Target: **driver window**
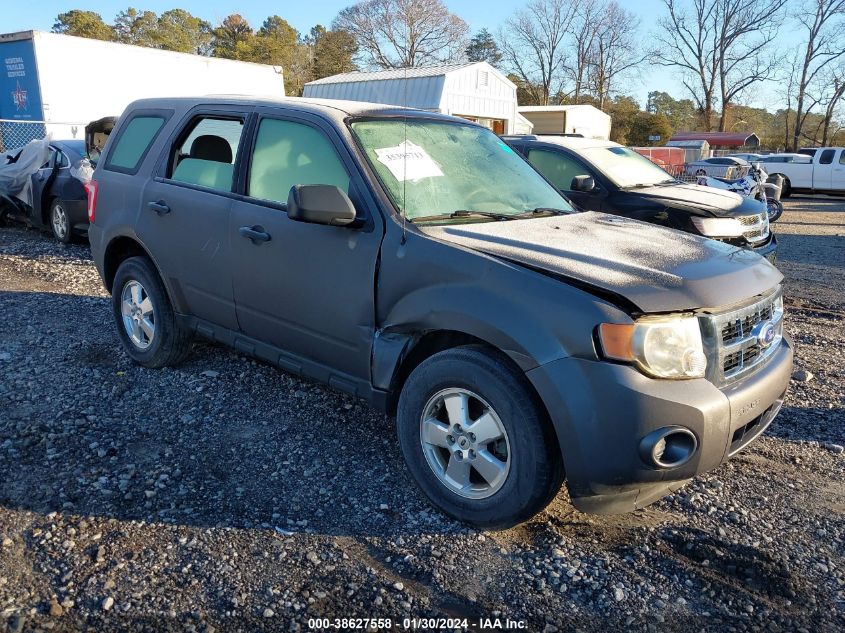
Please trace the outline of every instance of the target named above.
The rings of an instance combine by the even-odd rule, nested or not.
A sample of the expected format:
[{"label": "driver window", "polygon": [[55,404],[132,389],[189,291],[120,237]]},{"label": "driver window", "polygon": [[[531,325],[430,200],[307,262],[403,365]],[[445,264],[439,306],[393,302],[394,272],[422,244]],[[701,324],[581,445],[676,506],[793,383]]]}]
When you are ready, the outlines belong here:
[{"label": "driver window", "polygon": [[574,177],[581,175],[591,175],[582,165],[573,159],[561,153],[537,149],[531,149],[528,158],[529,163],[551,182],[556,188],[567,191],[571,190],[571,183]]},{"label": "driver window", "polygon": [[295,185],[319,184],[336,186],[348,194],[350,186],[350,177],[329,139],[320,131],[308,125],[276,119],[263,119],[259,126],[249,172],[247,195],[274,202],[286,204],[291,187]]}]

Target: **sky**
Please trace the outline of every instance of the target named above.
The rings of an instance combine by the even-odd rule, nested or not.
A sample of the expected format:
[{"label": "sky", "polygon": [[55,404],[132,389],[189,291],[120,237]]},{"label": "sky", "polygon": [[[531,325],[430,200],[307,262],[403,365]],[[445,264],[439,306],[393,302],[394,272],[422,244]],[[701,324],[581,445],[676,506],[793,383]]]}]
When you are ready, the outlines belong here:
[{"label": "sky", "polygon": [[[85,0],[37,0],[33,2],[14,0],[0,0],[0,33],[24,30],[50,30],[57,14],[75,8],[95,10],[109,23],[116,14],[129,6],[158,13],[178,7],[215,24],[231,13],[239,12],[256,28],[269,15],[278,14],[304,34],[317,23],[328,26],[339,11],[355,0],[322,0],[307,2],[286,2],[266,0]],[[472,33],[485,28],[495,33],[503,21],[523,4],[522,0],[446,0],[447,6],[469,24]],[[637,98],[644,108],[648,92],[654,90],[666,91],[678,98],[687,97],[673,70],[649,66],[642,71],[641,76],[630,81],[624,92]],[[644,39],[643,46],[648,47],[659,16],[662,12],[662,0],[622,0],[621,4],[639,16]],[[755,98],[748,100],[751,105],[770,108],[777,108],[776,86],[770,83],[756,92]],[[780,44],[781,50],[797,44],[797,36],[785,28]]]}]

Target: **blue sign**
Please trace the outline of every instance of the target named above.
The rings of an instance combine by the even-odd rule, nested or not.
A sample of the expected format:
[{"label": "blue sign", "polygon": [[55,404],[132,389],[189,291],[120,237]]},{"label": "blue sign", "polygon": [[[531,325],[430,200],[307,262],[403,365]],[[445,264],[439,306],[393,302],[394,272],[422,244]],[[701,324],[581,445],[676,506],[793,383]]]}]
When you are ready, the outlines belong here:
[{"label": "blue sign", "polygon": [[32,40],[0,42],[0,119],[27,121],[43,121],[43,112],[35,57],[34,44]]}]

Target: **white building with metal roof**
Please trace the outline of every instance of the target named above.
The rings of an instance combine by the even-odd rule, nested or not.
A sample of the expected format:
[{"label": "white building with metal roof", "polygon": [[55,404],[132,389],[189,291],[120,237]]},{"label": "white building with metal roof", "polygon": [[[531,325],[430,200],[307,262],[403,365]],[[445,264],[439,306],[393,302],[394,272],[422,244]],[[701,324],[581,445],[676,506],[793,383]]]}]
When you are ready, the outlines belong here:
[{"label": "white building with metal roof", "polygon": [[516,86],[502,73],[486,62],[472,63],[368,72],[345,73],[324,78],[305,84],[304,97],[352,100],[411,107],[453,115],[472,120],[488,127],[498,134],[512,134],[516,132],[517,112]]}]

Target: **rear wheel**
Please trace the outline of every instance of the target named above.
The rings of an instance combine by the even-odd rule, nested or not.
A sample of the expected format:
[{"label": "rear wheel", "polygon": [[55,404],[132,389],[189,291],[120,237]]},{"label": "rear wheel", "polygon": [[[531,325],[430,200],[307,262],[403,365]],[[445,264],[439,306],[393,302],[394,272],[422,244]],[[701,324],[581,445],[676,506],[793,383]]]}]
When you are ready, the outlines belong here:
[{"label": "rear wheel", "polygon": [[61,199],[56,198],[51,203],[49,215],[51,229],[54,236],[59,242],[68,243],[72,240],[72,230],[68,214],[63,202]]},{"label": "rear wheel", "polygon": [[525,520],[542,510],[555,496],[563,480],[563,468],[554,434],[536,399],[530,392],[522,375],[494,353],[480,347],[471,346],[440,352],[420,364],[409,376],[401,393],[397,414],[397,426],[400,445],[410,472],[422,490],[436,506],[454,518],[484,528],[503,529]]},{"label": "rear wheel", "polygon": [[150,260],[145,257],[130,257],[121,263],[115,276],[112,289],[112,307],[119,335],[124,348],[132,360],[146,367],[155,368],[177,364],[187,356],[191,345],[190,334],[179,321],[176,316],[163,284]]}]

